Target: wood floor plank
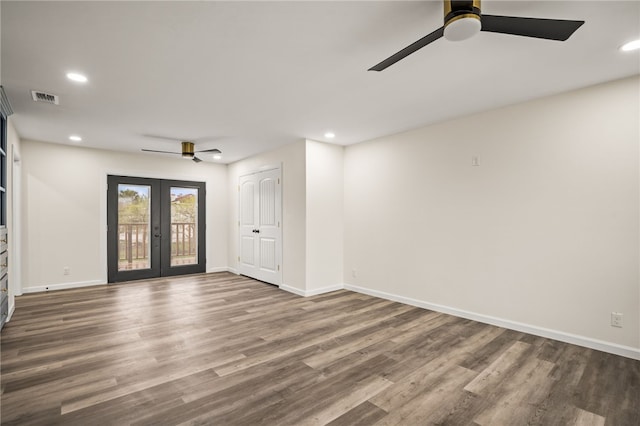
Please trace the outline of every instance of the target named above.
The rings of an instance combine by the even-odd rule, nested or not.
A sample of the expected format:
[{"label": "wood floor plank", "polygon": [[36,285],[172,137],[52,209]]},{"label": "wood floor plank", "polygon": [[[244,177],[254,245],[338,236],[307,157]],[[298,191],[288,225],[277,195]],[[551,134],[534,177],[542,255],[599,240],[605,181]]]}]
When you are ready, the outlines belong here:
[{"label": "wood floor plank", "polygon": [[576,409],[576,413],[572,422],[566,424],[573,426],[605,426],[605,418],[584,410]]},{"label": "wood floor plank", "polygon": [[376,343],[387,340],[399,333],[396,329],[390,327],[368,333],[363,336],[355,337],[351,335],[343,336],[341,343],[329,349],[326,349],[305,359],[304,362],[313,368],[317,369],[329,364],[352,353],[371,346]]},{"label": "wood floor plank", "polygon": [[460,361],[467,356],[467,351],[473,351],[474,347],[479,347],[491,340],[501,331],[489,326],[483,333],[476,336],[464,346],[450,348],[446,351],[440,353],[429,361],[425,359],[425,363],[418,368],[409,370],[399,382],[396,378],[396,383],[372,398],[371,402],[388,412],[392,412],[398,409],[408,401],[416,397],[427,389],[431,388],[455,373],[462,371],[462,375],[467,378],[462,387],[471,381],[477,376],[477,372],[470,370],[463,371],[459,369]]},{"label": "wood floor plank", "polygon": [[368,401],[366,401],[347,411],[337,418],[326,424],[329,426],[369,426],[374,424],[379,420],[388,414],[387,412]]},{"label": "wood floor plank", "polygon": [[305,347],[312,346],[327,340],[333,339],[356,330],[361,329],[410,309],[408,306],[394,306],[393,309],[387,310],[386,313],[376,312],[375,316],[352,325],[344,326],[333,331],[329,329],[322,329],[321,332],[309,339],[309,332],[302,336],[297,335],[278,340],[273,345],[266,347],[264,351],[241,360],[215,369],[219,375],[225,375],[280,357],[288,352],[294,352]]},{"label": "wood floor plank", "polygon": [[[245,379],[242,374],[233,379],[229,375],[220,379],[227,383],[217,386],[222,382],[213,382],[213,387],[206,393],[200,393],[198,398],[186,400],[180,410],[162,409],[133,423],[137,425],[174,424],[190,423],[197,424],[210,424],[215,423],[224,424],[233,423],[240,424],[241,418],[248,416],[264,407],[271,406],[283,400],[283,393],[297,381],[311,380],[316,377],[316,372],[300,362]],[[268,381],[273,386],[258,386],[264,381]]]},{"label": "wood floor plank", "polygon": [[522,418],[530,419],[535,417],[537,409],[545,398],[552,384],[552,380],[549,375],[555,365],[551,363],[531,357],[518,366],[515,372],[509,376],[498,386],[483,396],[489,401],[489,406],[479,415],[473,418],[477,424],[485,426],[500,424],[515,424]]},{"label": "wood floor plank", "polygon": [[437,425],[637,426],[640,422],[640,362],[571,345],[344,290],[306,298],[282,291],[276,287],[226,272],[148,280],[19,296],[15,313],[0,335],[0,423],[4,425],[278,425]]},{"label": "wood floor plank", "polygon": [[572,345],[560,342],[548,341],[545,350],[539,354],[538,358],[554,362],[555,366],[550,375],[554,382],[544,401],[539,405],[535,414],[530,420],[531,426],[562,426],[574,423],[577,409],[573,404],[573,395],[576,390],[589,360],[591,351]]},{"label": "wood floor plank", "polygon": [[[640,423],[640,362],[617,356],[597,351],[590,351],[590,357],[578,386],[582,391],[573,395],[573,403],[580,409],[602,416],[609,422],[616,424]],[[615,400],[611,400],[612,395]]]},{"label": "wood floor plank", "polygon": [[324,424],[331,421],[383,390],[392,383],[377,374],[372,374],[371,371],[380,370],[394,362],[381,354],[349,369],[327,378],[310,383],[293,393],[288,393],[282,402],[253,413],[250,417],[241,418],[237,419],[240,424],[281,424],[288,425],[307,424],[311,425]]},{"label": "wood floor plank", "polygon": [[492,389],[500,382],[504,380],[505,373],[509,370],[517,368],[519,361],[530,348],[529,344],[518,341],[514,343],[497,359],[489,366],[478,375],[475,379],[465,386],[465,390],[471,392],[481,395],[486,387]]},{"label": "wood floor plank", "polygon": [[379,420],[375,425],[384,426],[411,424],[422,425],[427,424],[434,418],[440,417],[453,408],[450,405],[455,403],[456,399],[450,397],[463,391],[463,386],[477,374],[471,370],[453,364],[429,375],[424,382],[425,385],[421,392],[415,393],[404,400],[402,404],[389,411],[388,415]]}]

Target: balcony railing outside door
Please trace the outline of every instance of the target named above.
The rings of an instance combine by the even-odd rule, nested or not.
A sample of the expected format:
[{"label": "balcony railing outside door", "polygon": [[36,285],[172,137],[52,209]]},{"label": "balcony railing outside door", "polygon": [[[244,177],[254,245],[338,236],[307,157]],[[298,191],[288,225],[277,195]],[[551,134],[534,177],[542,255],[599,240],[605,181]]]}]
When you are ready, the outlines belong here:
[{"label": "balcony railing outside door", "polygon": [[[120,270],[146,269],[150,267],[149,251],[150,237],[149,223],[121,223],[118,225],[119,243],[119,257],[118,262]],[[197,263],[197,242],[196,223],[175,222],[171,224],[171,266],[184,265]]]}]

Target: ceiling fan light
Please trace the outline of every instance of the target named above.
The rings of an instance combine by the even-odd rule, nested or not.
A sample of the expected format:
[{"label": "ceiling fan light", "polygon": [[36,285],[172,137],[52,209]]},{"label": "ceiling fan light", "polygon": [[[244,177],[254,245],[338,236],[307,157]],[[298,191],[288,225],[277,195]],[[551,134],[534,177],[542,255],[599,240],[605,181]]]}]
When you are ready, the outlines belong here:
[{"label": "ceiling fan light", "polygon": [[480,17],[472,12],[468,14],[460,15],[448,21],[444,29],[444,37],[450,41],[460,41],[468,39],[475,35],[481,31],[481,24]]}]

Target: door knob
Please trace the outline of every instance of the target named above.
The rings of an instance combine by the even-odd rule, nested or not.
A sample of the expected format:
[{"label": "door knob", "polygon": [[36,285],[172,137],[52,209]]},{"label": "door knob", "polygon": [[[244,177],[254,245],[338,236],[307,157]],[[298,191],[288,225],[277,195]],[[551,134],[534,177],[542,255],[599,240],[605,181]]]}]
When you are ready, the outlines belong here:
[{"label": "door knob", "polygon": [[154,234],[154,237],[161,237],[161,234]]}]

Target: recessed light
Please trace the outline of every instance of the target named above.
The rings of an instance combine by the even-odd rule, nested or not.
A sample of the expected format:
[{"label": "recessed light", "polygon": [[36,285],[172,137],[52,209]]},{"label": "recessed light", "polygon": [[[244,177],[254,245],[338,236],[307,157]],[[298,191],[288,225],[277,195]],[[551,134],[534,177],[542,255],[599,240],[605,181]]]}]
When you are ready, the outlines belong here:
[{"label": "recessed light", "polygon": [[639,39],[627,43],[620,47],[620,50],[625,51],[630,51],[640,49],[640,39]]},{"label": "recessed light", "polygon": [[214,155],[213,158],[214,160],[218,160],[222,159],[222,156],[218,154]]},{"label": "recessed light", "polygon": [[81,142],[82,140],[83,139],[79,136],[75,135],[71,135],[70,137],[69,135],[69,139],[72,141],[77,142]]},{"label": "recessed light", "polygon": [[324,137],[328,139],[332,139],[335,138],[335,134],[332,132],[326,132],[324,135]]},{"label": "recessed light", "polygon": [[71,72],[66,74],[67,78],[73,81],[77,82],[84,83],[88,81],[87,77],[83,75],[78,73]]}]

